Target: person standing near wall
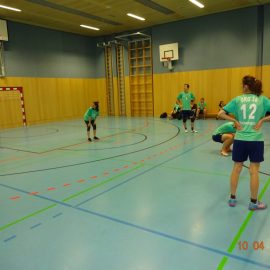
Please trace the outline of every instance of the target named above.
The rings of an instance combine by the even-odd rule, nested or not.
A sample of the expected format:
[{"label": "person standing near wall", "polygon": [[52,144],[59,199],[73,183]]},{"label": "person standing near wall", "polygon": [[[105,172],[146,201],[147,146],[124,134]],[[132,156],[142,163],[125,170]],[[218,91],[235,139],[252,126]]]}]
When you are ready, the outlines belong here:
[{"label": "person standing near wall", "polygon": [[183,124],[185,132],[186,133],[188,132],[186,124],[187,119],[191,119],[191,132],[193,133],[197,133],[197,132],[194,127],[195,116],[192,110],[191,109],[191,102],[194,101],[195,101],[195,97],[189,90],[190,85],[188,84],[184,84],[184,91],[178,94],[176,102],[180,105],[180,106],[182,109],[182,114]]},{"label": "person standing near wall", "polygon": [[96,118],[98,117],[99,113],[99,102],[95,101],[97,102],[93,102],[93,106],[91,107],[85,112],[84,117],[84,121],[87,127],[87,133],[88,141],[90,141],[91,143],[92,139],[90,137],[90,132],[91,124],[93,128],[94,140],[99,140],[99,139],[96,135]]},{"label": "person standing near wall", "polygon": [[[264,140],[261,128],[263,122],[270,119],[270,116],[265,117],[266,112],[270,110],[270,100],[266,97],[261,95],[262,93],[262,85],[261,81],[252,76],[245,76],[242,80],[243,94],[233,99],[219,112],[218,116],[224,119],[234,122],[237,129],[234,142],[232,158],[234,162],[234,166],[232,170],[230,181],[230,191],[231,193],[229,201],[229,206],[233,207],[237,204],[236,197],[236,192],[240,174],[244,163],[249,157],[250,163],[249,169],[250,177],[250,192],[251,194],[249,206],[248,205],[249,210],[261,210],[267,207],[263,202],[258,201],[259,179],[259,172],[260,164],[264,159]],[[236,117],[234,118],[225,114],[227,113],[231,113]]]}]

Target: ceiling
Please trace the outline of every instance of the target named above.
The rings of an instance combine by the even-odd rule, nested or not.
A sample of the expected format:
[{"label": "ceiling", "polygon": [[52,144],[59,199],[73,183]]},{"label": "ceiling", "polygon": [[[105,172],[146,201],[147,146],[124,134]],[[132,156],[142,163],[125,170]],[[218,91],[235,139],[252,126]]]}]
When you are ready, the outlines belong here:
[{"label": "ceiling", "polygon": [[[206,7],[202,9],[198,8],[187,0],[54,0],[0,0],[0,5],[5,5],[21,9],[23,12],[17,12],[0,9],[0,18],[7,20],[15,21],[48,28],[62,31],[75,33],[90,36],[100,36],[127,31],[141,29],[151,26],[189,18],[241,8],[246,7],[270,3],[270,0],[200,0]],[[126,13],[132,13],[144,17],[146,21],[141,21],[128,17]],[[81,28],[80,24],[90,25],[101,29],[99,31],[95,31],[87,29]]]}]

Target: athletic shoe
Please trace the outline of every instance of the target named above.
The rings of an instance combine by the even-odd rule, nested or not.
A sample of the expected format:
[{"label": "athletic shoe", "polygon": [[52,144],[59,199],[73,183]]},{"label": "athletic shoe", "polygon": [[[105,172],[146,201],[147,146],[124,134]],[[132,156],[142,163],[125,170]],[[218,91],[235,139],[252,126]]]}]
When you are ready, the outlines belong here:
[{"label": "athletic shoe", "polygon": [[249,203],[249,210],[263,210],[267,208],[267,205],[262,202],[258,201],[256,204],[252,202]]},{"label": "athletic shoe", "polygon": [[95,136],[94,139],[95,140],[99,140],[99,138]]},{"label": "athletic shoe", "polygon": [[193,133],[198,133],[198,131],[194,129],[190,131]]},{"label": "athletic shoe", "polygon": [[93,140],[90,138],[88,138],[88,141],[91,142]]},{"label": "athletic shoe", "polygon": [[231,207],[235,207],[237,202],[237,200],[235,199],[230,198],[228,201],[228,205]]},{"label": "athletic shoe", "polygon": [[185,129],[185,133],[188,133],[188,131],[189,130]]}]

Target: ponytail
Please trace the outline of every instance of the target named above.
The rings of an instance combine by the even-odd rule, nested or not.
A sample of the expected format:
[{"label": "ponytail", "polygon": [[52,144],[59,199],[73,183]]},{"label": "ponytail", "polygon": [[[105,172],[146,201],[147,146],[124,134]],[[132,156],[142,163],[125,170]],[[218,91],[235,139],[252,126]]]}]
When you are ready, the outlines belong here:
[{"label": "ponytail", "polygon": [[248,75],[244,77],[243,76],[242,82],[243,86],[248,86],[248,88],[252,93],[258,95],[256,96],[260,96],[261,95],[263,91],[262,90],[262,82],[254,77],[253,76]]}]

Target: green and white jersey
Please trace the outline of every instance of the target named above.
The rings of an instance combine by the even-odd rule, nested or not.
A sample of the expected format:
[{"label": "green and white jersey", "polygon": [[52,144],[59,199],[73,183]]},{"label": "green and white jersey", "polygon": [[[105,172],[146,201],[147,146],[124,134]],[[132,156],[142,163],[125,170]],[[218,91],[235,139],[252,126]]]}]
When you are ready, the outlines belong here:
[{"label": "green and white jersey", "polygon": [[227,122],[218,127],[216,129],[213,133],[213,135],[222,134],[236,133],[236,129],[234,125],[234,122]]},{"label": "green and white jersey", "polygon": [[202,102],[204,103],[200,102],[199,101],[198,106],[200,110],[204,110],[207,106],[206,102]]},{"label": "green and white jersey", "polygon": [[185,110],[191,110],[191,106],[190,102],[193,100],[195,100],[195,96],[191,92],[185,93],[186,92],[181,92],[177,97],[178,100],[181,100],[182,104],[182,109]]},{"label": "green and white jersey", "polygon": [[89,121],[89,116],[90,118],[90,120],[95,120],[99,114],[100,113],[93,108],[91,106],[86,112],[84,115],[84,119],[85,121]]},{"label": "green and white jersey", "polygon": [[232,100],[225,106],[223,108],[226,112],[234,114],[235,117],[241,125],[242,129],[236,131],[235,139],[245,141],[264,141],[263,135],[261,130],[255,130],[254,127],[260,119],[264,117],[267,111],[270,111],[270,101],[267,97],[263,96],[259,96],[252,94],[244,94],[237,97]]}]

